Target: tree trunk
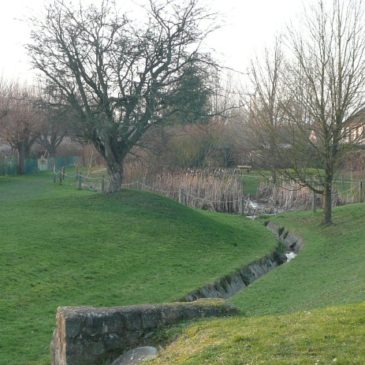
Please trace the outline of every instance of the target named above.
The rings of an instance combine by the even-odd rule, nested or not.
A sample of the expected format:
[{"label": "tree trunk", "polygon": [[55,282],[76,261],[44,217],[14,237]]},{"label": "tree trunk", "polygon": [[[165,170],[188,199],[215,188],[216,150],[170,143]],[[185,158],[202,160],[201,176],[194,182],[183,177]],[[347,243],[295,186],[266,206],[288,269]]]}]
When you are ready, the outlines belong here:
[{"label": "tree trunk", "polygon": [[275,186],[277,183],[277,174],[275,169],[273,169],[272,172],[272,177],[271,175],[272,179],[272,182]]},{"label": "tree trunk", "polygon": [[50,146],[47,148],[48,158],[55,158],[56,154],[56,149],[58,148],[54,146]]},{"label": "tree trunk", "polygon": [[332,181],[327,181],[325,185],[324,194],[324,219],[323,223],[326,225],[331,225],[332,223]]},{"label": "tree trunk", "polygon": [[26,149],[23,143],[19,145],[18,150],[18,155],[17,174],[19,175],[24,175],[25,173],[25,165],[26,153]]},{"label": "tree trunk", "polygon": [[121,188],[123,177],[123,166],[121,162],[121,164],[115,163],[108,163],[108,173],[110,181],[108,192],[111,193],[117,192],[121,190]]}]

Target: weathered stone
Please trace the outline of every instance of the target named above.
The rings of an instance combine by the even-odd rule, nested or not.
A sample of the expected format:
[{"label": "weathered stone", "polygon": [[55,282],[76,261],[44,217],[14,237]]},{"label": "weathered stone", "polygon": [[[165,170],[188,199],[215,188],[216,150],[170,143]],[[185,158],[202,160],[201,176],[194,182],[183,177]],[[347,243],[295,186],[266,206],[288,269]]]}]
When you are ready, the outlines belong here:
[{"label": "weathered stone", "polygon": [[89,342],[87,347],[85,347],[85,349],[82,349],[81,353],[84,352],[83,350],[85,350],[85,352],[87,352],[92,355],[98,356],[102,355],[105,351],[105,347],[102,341],[102,339],[98,340],[100,341],[91,341]]},{"label": "weathered stone", "polygon": [[132,330],[137,330],[142,328],[142,319],[141,315],[143,311],[144,310],[137,311],[132,307],[131,307],[126,310],[122,312],[122,316],[126,324],[126,328],[128,331]]},{"label": "weathered stone", "polygon": [[160,324],[162,315],[160,311],[156,311],[154,307],[153,309],[148,309],[142,313],[141,317],[142,321],[142,325],[143,329],[148,330],[152,328],[157,328]]},{"label": "weathered stone", "polygon": [[299,251],[302,245],[302,240],[298,238],[292,234],[289,233],[283,241],[283,242],[290,252],[291,251],[292,251],[296,253]]},{"label": "weathered stone", "polygon": [[165,325],[171,325],[180,321],[211,316],[221,316],[237,314],[238,310],[221,300],[204,300],[191,303],[179,303],[107,308],[77,307],[67,307],[59,308],[57,312],[57,328],[55,332],[51,349],[53,365],[99,365],[112,359],[131,348],[145,344],[148,337],[157,329]]},{"label": "weathered stone", "polygon": [[81,325],[80,321],[76,318],[70,318],[66,323],[66,332],[68,337],[70,338],[75,337],[80,333]]},{"label": "weathered stone", "polygon": [[266,228],[272,232],[276,237],[279,237],[279,231],[280,227],[276,224],[270,221],[266,224]]},{"label": "weathered stone", "polygon": [[103,340],[104,345],[106,350],[108,351],[113,350],[117,350],[121,347],[123,339],[118,335],[114,333],[111,333],[104,335]]},{"label": "weathered stone", "polygon": [[146,361],[155,359],[158,355],[158,351],[155,347],[147,346],[145,347],[140,347],[129,351],[124,354],[116,359],[117,360],[113,361],[112,365],[137,365],[141,363]]}]

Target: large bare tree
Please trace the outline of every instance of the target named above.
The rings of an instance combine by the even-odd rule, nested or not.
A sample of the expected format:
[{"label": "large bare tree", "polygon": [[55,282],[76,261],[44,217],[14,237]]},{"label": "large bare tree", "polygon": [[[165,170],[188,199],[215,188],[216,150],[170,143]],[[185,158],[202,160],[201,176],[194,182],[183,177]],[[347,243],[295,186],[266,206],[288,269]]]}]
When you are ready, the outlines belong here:
[{"label": "large bare tree", "polygon": [[201,24],[206,22],[210,17],[198,4],[198,0],[170,1],[150,1],[144,20],[133,22],[124,15],[120,15],[111,1],[105,0],[98,6],[73,8],[61,0],[56,0],[47,7],[46,17],[41,20],[33,20],[32,42],[28,47],[34,66],[45,75],[49,83],[58,88],[63,95],[78,114],[79,120],[79,127],[85,139],[91,141],[105,160],[110,178],[110,192],[119,191],[123,176],[123,161],[132,148],[151,126],[162,123],[179,111],[169,103],[173,95],[178,93],[184,73],[193,65],[195,69],[207,67],[208,58],[199,51],[201,42],[210,30],[201,30]]}]

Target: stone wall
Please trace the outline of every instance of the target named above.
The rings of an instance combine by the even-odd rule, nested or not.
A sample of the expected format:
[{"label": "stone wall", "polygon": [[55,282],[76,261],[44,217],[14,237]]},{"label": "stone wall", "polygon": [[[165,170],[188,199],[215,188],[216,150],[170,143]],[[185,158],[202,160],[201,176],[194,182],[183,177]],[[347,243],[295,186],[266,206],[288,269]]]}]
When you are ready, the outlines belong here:
[{"label": "stone wall", "polygon": [[237,314],[238,310],[221,300],[204,300],[191,303],[178,303],[155,305],[142,305],[122,307],[103,308],[85,307],[58,307],[56,319],[57,325],[51,345],[52,365],[97,365],[108,364],[128,349],[138,346],[148,344],[148,340],[158,328],[175,324],[182,321],[213,316],[217,317]]},{"label": "stone wall", "polygon": [[285,251],[297,253],[303,245],[303,241],[287,231],[285,228],[271,222],[266,222],[266,226],[278,239],[284,247],[279,246],[270,254],[249,264],[234,272],[219,279],[215,282],[197,289],[183,297],[180,301],[189,303],[176,303],[157,305],[146,305],[105,308],[81,307],[62,307],[58,308],[56,317],[57,325],[51,346],[52,360],[52,365],[100,365],[109,364],[122,353],[134,347],[150,344],[151,338],[155,331],[161,327],[175,324],[182,321],[214,316],[221,316],[237,314],[239,310],[218,299],[196,300],[200,298],[228,298],[274,268],[286,262]]},{"label": "stone wall", "polygon": [[179,300],[189,302],[194,301],[200,298],[228,298],[243,289],[262,276],[276,267],[287,261],[283,251],[282,253],[279,247],[274,252],[249,264],[234,272],[219,279],[213,283],[204,286],[191,292]]},{"label": "stone wall", "polygon": [[297,254],[299,252],[303,245],[303,240],[300,238],[291,233],[284,227],[281,226],[275,223],[269,221],[265,224],[267,229],[269,229],[278,239],[281,243],[285,246],[286,250],[293,252]]},{"label": "stone wall", "polygon": [[293,252],[297,254],[303,244],[303,241],[292,234],[284,228],[272,222],[267,222],[265,225],[277,238],[280,243],[276,249],[272,253],[249,264],[234,272],[216,280],[214,283],[208,284],[189,293],[179,300],[182,301],[193,301],[202,298],[228,298],[249,285],[259,278],[278,266],[279,266],[287,261],[285,254],[285,252]]}]

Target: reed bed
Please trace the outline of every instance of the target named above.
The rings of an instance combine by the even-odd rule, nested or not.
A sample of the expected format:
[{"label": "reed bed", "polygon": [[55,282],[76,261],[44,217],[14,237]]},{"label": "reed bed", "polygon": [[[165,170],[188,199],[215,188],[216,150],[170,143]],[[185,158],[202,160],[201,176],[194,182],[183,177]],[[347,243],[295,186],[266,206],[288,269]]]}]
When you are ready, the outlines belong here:
[{"label": "reed bed", "polygon": [[136,176],[131,177],[129,174],[125,181],[127,186],[132,184],[134,188],[155,192],[176,200],[190,207],[229,213],[242,213],[244,208],[245,200],[241,179],[238,177],[222,170],[216,170],[212,171],[204,170],[186,170],[188,171],[166,172],[158,174],[147,174],[144,176],[139,176],[139,180],[135,180]]},{"label": "reed bed", "polygon": [[[258,199],[264,201],[268,204],[273,206],[277,209],[284,211],[291,210],[306,210],[313,209],[314,205],[319,208],[323,206],[323,196],[319,194],[314,194],[309,188],[290,181],[286,181],[276,185],[265,183],[260,183],[258,191]],[[364,193],[359,187],[360,182],[349,182],[345,188],[339,186],[339,182],[335,181],[332,200],[332,204],[334,207],[347,204],[362,202],[364,199]]]}]

